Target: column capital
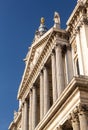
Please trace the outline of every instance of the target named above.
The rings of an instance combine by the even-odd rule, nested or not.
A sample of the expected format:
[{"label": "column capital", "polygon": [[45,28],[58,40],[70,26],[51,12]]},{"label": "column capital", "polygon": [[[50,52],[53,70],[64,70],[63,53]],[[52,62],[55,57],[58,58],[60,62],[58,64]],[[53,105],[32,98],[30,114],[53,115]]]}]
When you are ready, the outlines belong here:
[{"label": "column capital", "polygon": [[82,110],[84,112],[88,112],[88,106],[85,104],[79,104],[78,107],[79,114]]},{"label": "column capital", "polygon": [[58,48],[62,50],[63,46],[63,45],[59,43],[60,44],[57,43],[55,47],[56,48]]},{"label": "column capital", "polygon": [[71,49],[71,45],[65,46],[68,48],[66,49],[70,51]]},{"label": "column capital", "polygon": [[46,65],[44,65],[43,70],[44,70],[49,67]]},{"label": "column capital", "polygon": [[22,102],[21,108],[25,107],[24,106],[24,102]]},{"label": "column capital", "polygon": [[80,126],[80,130],[88,130],[88,126],[87,119],[88,109],[87,105],[81,104],[78,106],[78,111],[79,111],[78,115],[79,115]]},{"label": "column capital", "polygon": [[78,113],[76,113],[72,112],[71,115],[71,121],[74,122],[79,122]]},{"label": "column capital", "polygon": [[71,121],[73,130],[80,130],[80,127],[78,114],[77,112],[73,112],[69,114],[69,120]]},{"label": "column capital", "polygon": [[62,126],[60,125],[55,129],[58,130],[62,130]]},{"label": "column capital", "polygon": [[53,49],[51,53],[51,55],[52,57],[55,53],[55,49]]},{"label": "column capital", "polygon": [[57,51],[57,48],[60,52],[65,53],[67,49],[67,47],[64,43],[64,45],[60,44],[56,44],[55,48]]},{"label": "column capital", "polygon": [[79,122],[78,113],[78,111],[74,111],[70,113],[68,117],[68,120],[71,120],[71,122]]},{"label": "column capital", "polygon": [[42,69],[39,74],[41,76],[43,73],[43,69]]},{"label": "column capital", "polygon": [[79,115],[83,115],[85,113],[86,114],[87,113],[88,115],[88,106],[84,104],[79,104],[78,109]]},{"label": "column capital", "polygon": [[32,89],[35,89],[36,87],[36,85],[34,83]]},{"label": "column capital", "polygon": [[30,90],[29,94],[32,94],[32,88],[30,88]]}]

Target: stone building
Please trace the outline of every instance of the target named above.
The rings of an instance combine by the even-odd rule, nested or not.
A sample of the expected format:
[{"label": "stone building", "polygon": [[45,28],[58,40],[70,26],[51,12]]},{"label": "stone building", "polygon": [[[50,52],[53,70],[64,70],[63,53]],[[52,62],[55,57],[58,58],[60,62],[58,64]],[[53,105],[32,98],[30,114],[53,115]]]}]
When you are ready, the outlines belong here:
[{"label": "stone building", "polygon": [[55,11],[54,18],[54,26],[50,29],[48,31],[45,25],[44,18],[41,18],[41,22],[39,27],[35,34],[33,42],[31,46],[25,59],[25,68],[21,83],[18,92],[19,107],[18,112],[14,112],[14,118],[9,127],[9,130],[88,130],[88,0],[78,0],[76,6],[67,22],[67,27],[64,31],[60,27],[60,18],[59,14]]}]

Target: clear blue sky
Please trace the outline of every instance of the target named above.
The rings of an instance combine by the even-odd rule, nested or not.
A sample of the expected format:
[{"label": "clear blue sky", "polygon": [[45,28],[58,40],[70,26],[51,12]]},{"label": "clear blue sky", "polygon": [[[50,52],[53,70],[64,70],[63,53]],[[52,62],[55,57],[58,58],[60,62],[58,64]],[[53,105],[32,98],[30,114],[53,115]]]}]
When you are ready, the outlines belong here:
[{"label": "clear blue sky", "polygon": [[46,21],[46,25],[48,29],[53,26],[53,19],[54,13],[55,11],[59,12],[59,13],[61,17],[61,24],[62,28],[66,28],[66,22],[76,4],[77,0],[0,0],[0,130],[7,130],[10,122],[11,122],[13,118],[13,114],[14,110],[17,110],[18,106],[17,96],[17,92],[21,79],[24,69],[25,65],[23,61],[25,57],[28,50],[29,45],[30,46],[34,36],[35,31],[38,27],[40,23],[40,19],[42,16],[45,17]]}]

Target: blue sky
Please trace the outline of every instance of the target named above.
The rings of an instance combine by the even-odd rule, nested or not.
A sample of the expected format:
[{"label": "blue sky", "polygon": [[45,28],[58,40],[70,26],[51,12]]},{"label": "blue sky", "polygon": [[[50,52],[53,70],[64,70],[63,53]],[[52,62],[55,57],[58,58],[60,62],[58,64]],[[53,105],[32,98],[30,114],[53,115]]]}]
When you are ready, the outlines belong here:
[{"label": "blue sky", "polygon": [[11,122],[13,118],[13,114],[14,110],[17,110],[18,106],[17,95],[17,91],[21,80],[25,65],[23,61],[25,57],[28,50],[28,48],[31,44],[36,30],[39,27],[40,21],[41,16],[45,17],[46,23],[46,25],[48,29],[53,26],[53,19],[54,13],[55,11],[59,12],[59,13],[61,17],[61,26],[62,28],[66,28],[66,22],[75,6],[77,1],[75,0],[0,0],[0,130],[7,130],[10,122]]}]

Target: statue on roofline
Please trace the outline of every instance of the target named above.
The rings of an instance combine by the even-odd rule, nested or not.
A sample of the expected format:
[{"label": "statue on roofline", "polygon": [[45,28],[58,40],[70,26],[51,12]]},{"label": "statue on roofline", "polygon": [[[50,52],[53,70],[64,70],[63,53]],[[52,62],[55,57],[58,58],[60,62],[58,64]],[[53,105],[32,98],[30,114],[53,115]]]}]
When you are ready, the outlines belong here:
[{"label": "statue on roofline", "polygon": [[60,17],[58,12],[55,12],[54,15],[54,27],[56,28],[60,28]]}]

